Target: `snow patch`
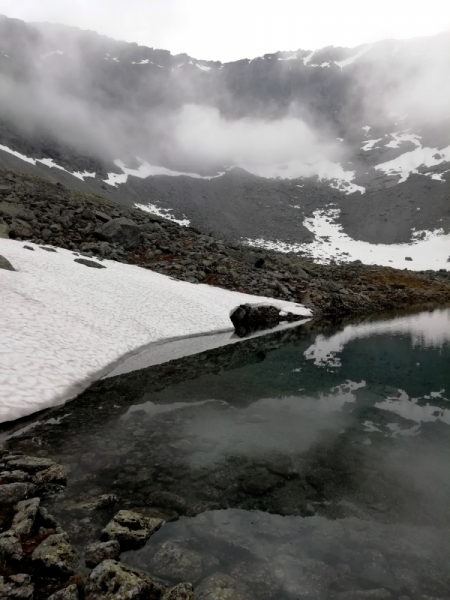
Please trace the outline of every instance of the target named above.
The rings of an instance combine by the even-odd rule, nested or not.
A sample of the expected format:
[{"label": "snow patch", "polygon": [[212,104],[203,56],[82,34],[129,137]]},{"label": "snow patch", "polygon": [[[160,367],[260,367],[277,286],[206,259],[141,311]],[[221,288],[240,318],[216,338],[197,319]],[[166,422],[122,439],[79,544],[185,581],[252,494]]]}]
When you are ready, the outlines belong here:
[{"label": "snow patch", "polygon": [[135,206],[140,209],[151,214],[162,217],[178,224],[182,226],[189,226],[190,222],[188,218],[182,219],[178,219],[174,217],[172,213],[172,209],[168,209],[162,208],[152,204],[142,204],[136,203]]},{"label": "snow patch", "polygon": [[58,248],[56,252],[46,252],[33,243],[34,253],[24,249],[22,242],[0,238],[0,254],[8,259],[17,270],[13,272],[0,269],[0,285],[2,292],[0,363],[0,422],[15,419],[63,402],[76,395],[92,381],[112,370],[124,356],[153,342],[208,333],[229,331],[233,329],[229,315],[239,304],[272,305],[278,309],[308,317],[312,312],[299,304],[243,294],[201,284],[197,285],[179,281],[139,267],[106,260],[102,262],[106,269],[94,269],[75,262],[72,252]]},{"label": "snow patch", "polygon": [[35,166],[40,163],[50,168],[55,168],[63,171],[79,179],[83,180],[87,177],[95,177],[97,173],[91,173],[84,171],[83,173],[79,172],[71,172],[54,162],[54,160],[50,158],[38,159],[34,159],[20,153],[11,149],[6,146],[0,144],[0,149],[18,158]]},{"label": "snow patch", "polygon": [[297,60],[297,53],[295,53],[290,56],[285,58],[278,58],[279,62],[280,61]]},{"label": "snow patch", "polygon": [[362,150],[367,151],[372,150],[375,144],[382,140],[382,138],[378,138],[380,139],[375,139],[367,140],[361,148]]},{"label": "snow patch", "polygon": [[403,154],[392,160],[375,166],[374,169],[383,171],[387,175],[400,175],[398,183],[402,183],[406,181],[410,174],[418,174],[418,168],[422,166],[431,167],[450,161],[450,145],[440,151],[437,148],[419,147],[414,150]]},{"label": "snow patch", "polygon": [[[450,269],[447,260],[450,255],[450,234],[444,235],[442,230],[437,230],[430,232],[416,232],[411,243],[389,245],[385,244],[374,244],[353,239],[343,232],[338,220],[340,210],[336,209],[318,210],[313,213],[313,217],[304,219],[303,225],[315,235],[315,242],[302,244],[291,244],[279,241],[270,241],[262,239],[252,240],[244,240],[248,245],[286,252],[301,252],[308,255],[316,261],[325,264],[333,260],[340,262],[350,262],[356,260],[360,260],[365,264],[389,266],[396,268],[407,268],[415,271],[431,269],[431,270]],[[410,257],[413,261],[405,261],[405,257]]]},{"label": "snow patch", "polygon": [[210,67],[196,63],[195,66],[199,68],[201,70],[207,72],[211,70],[211,67]]},{"label": "snow patch", "polygon": [[310,54],[303,58],[303,64],[306,65],[310,62],[313,57],[315,53],[315,51],[312,51]]},{"label": "snow patch", "polygon": [[401,143],[410,142],[414,143],[417,147],[421,147],[421,136],[414,134],[409,134],[406,132],[403,133],[399,132],[389,134],[394,138],[389,143],[385,145],[385,147],[392,148],[399,148]]},{"label": "snow patch", "polygon": [[372,44],[367,46],[366,46],[359,51],[357,53],[342,61],[334,61],[334,65],[335,64],[341,68],[341,70],[345,67],[351,64],[356,60],[365,54],[371,47],[372,49]]}]

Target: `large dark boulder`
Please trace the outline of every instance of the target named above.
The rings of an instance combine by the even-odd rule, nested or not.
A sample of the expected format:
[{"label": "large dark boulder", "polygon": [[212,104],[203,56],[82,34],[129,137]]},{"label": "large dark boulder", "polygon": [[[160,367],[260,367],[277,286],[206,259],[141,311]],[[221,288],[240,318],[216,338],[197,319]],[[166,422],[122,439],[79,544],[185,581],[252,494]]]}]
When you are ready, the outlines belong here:
[{"label": "large dark boulder", "polygon": [[138,247],[141,241],[141,229],[135,222],[122,216],[121,218],[114,219],[106,223],[94,232],[95,237],[100,240],[112,243],[119,243],[126,249],[132,249]]}]

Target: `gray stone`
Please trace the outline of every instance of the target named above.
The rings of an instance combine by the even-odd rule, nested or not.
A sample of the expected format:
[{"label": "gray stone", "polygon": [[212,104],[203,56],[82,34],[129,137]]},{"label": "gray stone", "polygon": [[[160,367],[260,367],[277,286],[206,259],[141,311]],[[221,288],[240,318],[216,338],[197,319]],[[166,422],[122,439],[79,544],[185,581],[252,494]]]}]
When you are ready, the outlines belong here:
[{"label": "gray stone", "polygon": [[89,510],[98,510],[109,507],[117,503],[118,499],[116,495],[110,494],[106,494],[101,496],[100,496],[93,501],[82,505],[81,504],[82,508]]},{"label": "gray stone", "polygon": [[0,238],[3,239],[8,239],[9,237],[9,227],[7,223],[2,220],[4,219],[0,218]]},{"label": "gray stone", "polygon": [[391,593],[387,590],[383,588],[378,588],[380,589],[364,590],[350,591],[339,593],[335,595],[335,600],[388,600],[392,597]]},{"label": "gray stone", "polygon": [[8,270],[11,271],[15,271],[15,270],[11,263],[4,257],[0,255],[0,269]]},{"label": "gray stone", "polygon": [[0,562],[4,561],[15,560],[20,560],[23,556],[23,550],[19,538],[12,529],[0,534]]},{"label": "gray stone", "polygon": [[141,229],[133,220],[122,217],[120,218],[114,219],[105,224],[99,229],[95,231],[94,235],[100,240],[111,242],[115,242],[123,245],[125,249],[131,249],[136,247],[140,244],[141,238]]},{"label": "gray stone", "polygon": [[29,483],[23,483],[19,482],[17,483],[12,483],[8,484],[0,485],[0,505],[13,505],[29,497],[35,491],[35,486]]},{"label": "gray stone", "polygon": [[334,569],[320,561],[308,559],[287,559],[283,565],[286,577],[284,583],[283,589],[289,596],[298,597],[304,597],[322,599],[327,592],[330,585],[338,580],[338,575]]},{"label": "gray stone", "polygon": [[85,589],[85,600],[123,600],[127,599],[138,600],[156,600],[161,597],[165,589],[157,583],[152,581],[148,575],[121,563],[111,560],[105,560],[92,571]]},{"label": "gray stone", "polygon": [[6,483],[22,482],[26,482],[30,480],[30,475],[24,471],[16,470],[11,471],[4,471],[0,473],[0,480]]},{"label": "gray stone", "polygon": [[25,500],[18,503],[15,508],[17,512],[14,517],[11,528],[18,537],[22,538],[30,535],[38,512],[40,502],[40,498],[34,498],[29,500]]},{"label": "gray stone", "polygon": [[71,584],[65,588],[51,595],[47,600],[79,600],[80,596],[79,595],[78,588],[76,584]]},{"label": "gray stone", "polygon": [[181,583],[170,589],[166,591],[163,596],[161,600],[195,600],[193,587],[191,583]]},{"label": "gray stone", "polygon": [[8,578],[4,577],[0,577],[0,600],[32,600],[34,593],[34,586],[31,582],[31,579],[28,575],[20,574],[11,576]]},{"label": "gray stone", "polygon": [[150,494],[148,501],[149,501],[150,506],[157,506],[163,508],[169,508],[175,510],[183,515],[186,512],[187,504],[185,500],[181,497],[171,492],[158,491]]},{"label": "gray stone", "polygon": [[0,215],[12,218],[24,219],[26,221],[31,221],[37,218],[34,213],[20,204],[12,203],[4,201],[0,201]]},{"label": "gray stone", "polygon": [[111,217],[105,213],[101,211],[95,210],[94,213],[95,217],[97,217],[100,221],[105,222],[105,223],[110,221],[111,219]]},{"label": "gray stone", "polygon": [[45,469],[56,464],[53,460],[45,458],[25,456],[26,455],[18,457],[14,457],[6,460],[9,469],[17,469],[32,473]]},{"label": "gray stone", "polygon": [[195,591],[196,600],[254,600],[253,596],[245,584],[240,583],[233,578],[223,573],[215,573],[202,581]]},{"label": "gray stone", "polygon": [[142,547],[152,534],[160,528],[164,521],[157,518],[149,518],[132,511],[122,510],[117,513],[113,519],[103,530],[101,536],[102,541],[117,540],[120,544],[122,550],[132,548],[137,548]]},{"label": "gray stone", "polygon": [[203,574],[203,563],[201,555],[195,551],[183,548],[178,544],[172,541],[167,541],[162,544],[153,557],[150,564],[151,571],[159,578],[175,581],[191,581],[195,583],[201,579]]},{"label": "gray stone", "polygon": [[32,480],[36,485],[40,485],[48,483],[55,483],[61,485],[66,485],[67,481],[66,475],[64,470],[62,466],[58,464],[54,464],[44,470],[39,471],[33,476]]},{"label": "gray stone", "polygon": [[34,248],[30,246],[26,245],[24,245],[23,248],[29,250],[34,251]]},{"label": "gray stone", "polygon": [[49,576],[66,579],[73,575],[78,565],[78,558],[76,553],[69,541],[67,534],[63,533],[51,535],[42,542],[34,551],[32,555],[32,560],[35,568],[41,570]]},{"label": "gray stone", "polygon": [[120,554],[120,546],[119,542],[115,540],[113,540],[106,542],[100,542],[89,544],[85,550],[85,563],[88,568],[93,568],[105,560],[109,559],[116,560]]},{"label": "gray stone", "polygon": [[102,269],[106,268],[106,266],[99,263],[98,262],[87,259],[81,258],[76,258],[78,259],[74,259],[74,262],[81,264],[85,266],[93,268]]},{"label": "gray stone", "polygon": [[231,570],[230,574],[233,578],[247,585],[259,600],[270,600],[277,595],[282,585],[284,574],[280,569],[274,569],[268,568],[268,565],[264,563],[257,563],[244,562],[236,564]]}]

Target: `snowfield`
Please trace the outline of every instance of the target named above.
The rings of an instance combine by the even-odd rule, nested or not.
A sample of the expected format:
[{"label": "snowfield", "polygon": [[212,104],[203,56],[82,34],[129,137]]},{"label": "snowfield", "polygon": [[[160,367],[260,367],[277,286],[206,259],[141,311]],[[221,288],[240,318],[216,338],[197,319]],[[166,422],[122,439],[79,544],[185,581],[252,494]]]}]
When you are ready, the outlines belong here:
[{"label": "snowfield", "polygon": [[[312,312],[299,304],[243,294],[205,285],[181,282],[142,268],[106,260],[102,262],[106,269],[96,269],[74,262],[75,256],[71,251],[60,249],[50,253],[37,245],[0,238],[0,254],[11,262],[16,272],[0,269],[1,306],[0,323],[2,342],[0,349],[0,422],[12,420],[61,403],[75,396],[93,381],[115,368],[120,360],[150,343],[208,333],[233,331],[229,315],[239,304],[272,305],[282,310],[308,317]],[[26,249],[25,245],[33,247],[34,251]]]}]

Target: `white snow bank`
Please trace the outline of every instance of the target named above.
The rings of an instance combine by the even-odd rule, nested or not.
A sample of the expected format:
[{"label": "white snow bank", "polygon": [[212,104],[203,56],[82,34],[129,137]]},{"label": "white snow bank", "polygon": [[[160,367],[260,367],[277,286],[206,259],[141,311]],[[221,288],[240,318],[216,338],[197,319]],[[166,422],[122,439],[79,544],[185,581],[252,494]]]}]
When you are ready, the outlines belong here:
[{"label": "white snow bank", "polygon": [[369,50],[373,47],[372,43],[371,45],[366,46],[359,51],[355,54],[342,61],[334,61],[334,65],[335,64],[341,68],[341,70],[345,67],[351,64],[356,60],[362,56]]},{"label": "white snow bank", "polygon": [[382,171],[388,175],[400,175],[398,183],[402,183],[407,180],[410,174],[414,173],[418,174],[418,168],[422,166],[431,167],[450,161],[450,145],[440,151],[436,148],[423,147],[419,147],[414,150],[403,154],[392,160],[375,166],[374,168]]},{"label": "white snow bank", "polygon": [[158,175],[175,176],[187,176],[200,179],[211,179],[222,176],[222,172],[217,175],[211,176],[204,176],[194,173],[179,172],[163,167],[152,165],[145,161],[137,157],[136,158],[142,164],[136,169],[126,167],[125,163],[119,159],[114,160],[114,163],[124,172],[120,174],[114,173],[109,173],[107,178],[104,182],[114,187],[118,184],[125,183],[130,175],[141,178],[145,178]]},{"label": "white snow bank", "polygon": [[385,145],[385,147],[392,148],[399,148],[400,144],[403,143],[410,142],[414,144],[418,147],[421,147],[421,136],[414,134],[408,134],[407,132],[401,133],[403,132],[395,132],[390,134],[393,138],[390,142]]},{"label": "white snow bank", "polygon": [[[261,239],[245,241],[250,245],[286,252],[304,252],[319,263],[326,263],[333,259],[339,262],[348,262],[356,260],[360,260],[365,264],[389,266],[402,269],[406,267],[410,270],[437,270],[442,268],[450,269],[450,263],[446,261],[450,256],[450,235],[444,235],[441,229],[431,232],[416,232],[416,239],[408,244],[373,244],[353,239],[343,232],[337,220],[339,216],[339,210],[335,209],[324,211],[318,210],[313,213],[313,217],[305,219],[303,223],[315,236],[314,242],[302,244],[289,244],[278,241],[269,241]],[[423,235],[423,239],[417,239],[419,235]],[[413,259],[406,262],[406,257]]]},{"label": "white snow bank", "polygon": [[145,204],[136,203],[134,206],[146,212],[162,217],[178,224],[182,226],[189,226],[190,222],[188,218],[180,219],[176,219],[173,215],[170,209],[165,209],[152,204],[148,204],[144,205]]},{"label": "white snow bank", "polygon": [[305,317],[312,313],[302,305],[238,293],[210,286],[190,284],[134,266],[108,261],[102,263],[107,269],[94,269],[74,262],[75,257],[72,252],[60,249],[55,252],[48,252],[30,243],[34,251],[26,250],[22,242],[0,239],[0,253],[10,261],[18,271],[0,270],[1,309],[0,326],[2,341],[0,348],[0,422],[14,419],[63,402],[77,394],[94,379],[106,373],[125,355],[151,343],[178,337],[233,330],[229,316],[233,309],[243,303],[270,305]]},{"label": "white snow bank", "polygon": [[84,178],[89,177],[95,177],[97,173],[91,173],[84,171],[83,173],[79,172],[71,172],[67,170],[61,166],[55,163],[53,159],[49,158],[39,159],[34,159],[13,150],[6,146],[0,144],[0,150],[8,153],[18,158],[35,166],[38,162],[50,168],[55,168],[64,171],[73,176],[84,181]]}]

